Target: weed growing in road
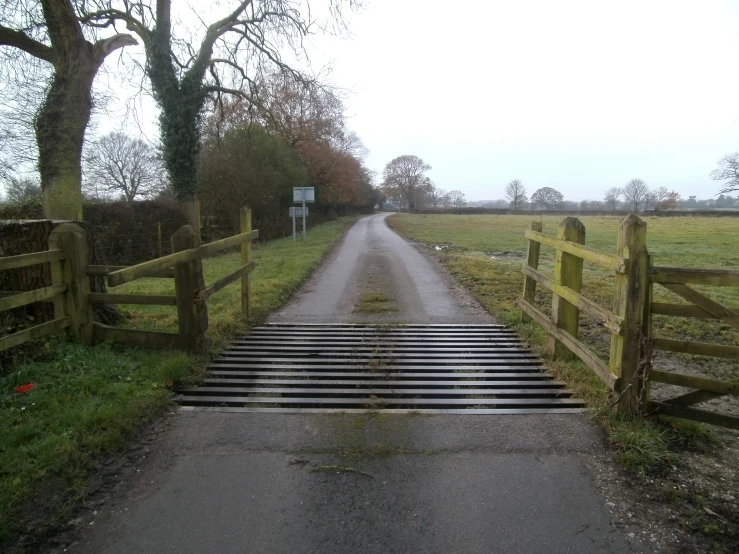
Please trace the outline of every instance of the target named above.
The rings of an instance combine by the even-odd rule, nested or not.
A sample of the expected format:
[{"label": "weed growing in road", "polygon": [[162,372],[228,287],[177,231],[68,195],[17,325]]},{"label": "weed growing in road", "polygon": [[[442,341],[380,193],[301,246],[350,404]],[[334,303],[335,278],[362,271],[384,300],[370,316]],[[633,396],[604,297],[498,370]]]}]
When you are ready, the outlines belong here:
[{"label": "weed growing in road", "polygon": [[375,292],[362,295],[355,306],[354,311],[356,313],[361,313],[374,314],[399,311],[394,300],[382,293]]}]

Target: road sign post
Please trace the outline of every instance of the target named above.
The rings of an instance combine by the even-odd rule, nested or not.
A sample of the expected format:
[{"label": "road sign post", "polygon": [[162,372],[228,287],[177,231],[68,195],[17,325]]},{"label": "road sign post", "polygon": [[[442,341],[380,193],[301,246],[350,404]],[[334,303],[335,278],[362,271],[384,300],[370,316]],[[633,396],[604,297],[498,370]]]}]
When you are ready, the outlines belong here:
[{"label": "road sign post", "polygon": [[309,214],[309,208],[295,207],[290,207],[289,210],[289,215],[292,219],[293,229],[293,242],[296,243],[296,217],[303,217],[304,220]]},{"label": "road sign post", "polygon": [[314,187],[293,187],[293,201],[302,203],[302,209],[298,208],[290,208],[291,214],[293,218],[293,240],[296,241],[296,224],[295,219],[297,210],[301,210],[299,212],[303,219],[303,241],[307,242],[306,229],[306,218],[308,214],[308,210],[306,206],[306,202],[314,202],[315,198]]}]

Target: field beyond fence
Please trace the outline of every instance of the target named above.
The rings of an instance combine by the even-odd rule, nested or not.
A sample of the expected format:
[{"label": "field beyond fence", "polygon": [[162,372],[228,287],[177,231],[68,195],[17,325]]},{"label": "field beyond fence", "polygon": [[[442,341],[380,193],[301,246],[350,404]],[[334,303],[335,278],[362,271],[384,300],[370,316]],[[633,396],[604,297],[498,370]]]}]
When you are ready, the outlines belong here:
[{"label": "field beyond fence", "polygon": [[[509,324],[517,326],[523,334],[539,332],[519,325],[520,312],[518,304],[523,286],[522,265],[526,259],[527,240],[524,235],[534,220],[541,223],[545,234],[554,236],[562,219],[561,215],[534,218],[530,216],[452,215],[399,215],[390,217],[390,226],[436,253],[459,281],[473,292],[491,312]],[[739,251],[734,247],[738,224],[731,218],[669,218],[646,217],[648,250],[655,266],[739,270]],[[712,318],[676,317],[656,312],[652,320],[654,334],[663,346],[687,342],[710,343],[718,346],[717,350],[727,352],[739,345],[739,329],[729,321]],[[731,382],[739,379],[739,361],[734,357],[711,357],[684,352],[660,351],[655,352],[653,367],[659,377],[668,372]],[[605,312],[614,312],[614,272],[600,269],[586,262],[583,273],[581,294]],[[608,254],[615,254],[620,216],[579,217],[585,226],[586,246]],[[599,358],[608,360],[611,350],[611,333],[598,318],[581,313],[579,339]],[[698,284],[691,287],[724,306],[739,306],[739,286],[715,287]],[[735,397],[716,395],[701,407],[735,417],[739,415],[739,403]],[[653,300],[656,306],[686,303],[677,293],[655,284]],[[652,400],[659,401],[674,397],[680,389],[673,384],[653,383],[651,387]],[[548,318],[552,315],[552,296],[539,286],[532,304]],[[555,251],[542,245],[539,268],[542,273],[554,275]],[[605,391],[600,390],[601,404],[607,404]]]}]

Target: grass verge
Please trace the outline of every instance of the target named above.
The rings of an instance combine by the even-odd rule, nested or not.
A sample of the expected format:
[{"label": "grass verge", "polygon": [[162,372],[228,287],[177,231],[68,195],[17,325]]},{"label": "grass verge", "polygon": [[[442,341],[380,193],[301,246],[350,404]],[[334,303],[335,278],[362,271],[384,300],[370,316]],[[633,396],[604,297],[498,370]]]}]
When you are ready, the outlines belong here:
[{"label": "grass verge", "polygon": [[[535,323],[522,324],[517,303],[524,283],[521,269],[526,247],[524,233],[532,220],[532,216],[393,215],[387,223],[400,234],[429,247],[428,251],[494,316],[517,332],[544,358],[549,335]],[[617,459],[623,466],[636,473],[662,472],[674,467],[680,449],[700,449],[717,442],[717,438],[703,426],[692,422],[663,418],[623,421],[611,415],[609,391],[592,371],[580,361],[564,362],[549,359],[548,365],[555,376],[567,382],[588,404],[594,415],[607,430],[609,440],[617,452]],[[680,218],[678,225],[670,219],[650,218],[648,222],[648,245],[657,265],[705,267],[739,267],[739,254],[721,237],[734,232],[735,221],[720,221],[716,218]],[[655,318],[655,327],[660,336],[736,344],[739,334],[728,326],[705,320]],[[614,253],[619,217],[582,217],[587,230],[587,245]],[[611,309],[613,290],[613,276],[585,266],[582,294]],[[739,378],[739,367],[732,361],[664,354],[669,363],[687,362],[705,367],[708,374],[717,378]],[[581,320],[581,339],[605,360],[609,357],[610,335],[592,319],[582,315]],[[552,274],[553,250],[542,248],[539,270]],[[726,288],[710,294],[731,304],[739,303],[739,293]],[[553,235],[562,216],[543,217],[544,232]],[[548,314],[552,295],[538,291],[536,302],[538,307]],[[677,301],[667,292],[655,288],[655,299],[662,301]]]},{"label": "grass verge", "polygon": [[[56,338],[39,343],[38,353],[5,371],[0,383],[0,547],[29,532],[29,521],[33,521],[37,531],[66,522],[72,508],[86,489],[88,477],[99,460],[122,449],[135,429],[171,403],[172,396],[169,390],[176,382],[190,378],[204,367],[206,359],[174,351],[137,349],[108,343],[90,347]],[[279,239],[254,247],[254,258],[257,264],[252,274],[253,315],[248,323],[241,318],[240,287],[238,282],[213,295],[208,302],[210,321],[209,335],[215,352],[232,337],[263,321],[269,313],[284,305],[297,288],[318,265],[354,219],[345,219],[312,228],[307,244],[293,244],[291,239]],[[130,326],[151,329],[177,329],[175,307],[141,306],[123,306]],[[206,285],[240,266],[239,254],[232,253],[204,260]],[[152,294],[173,294],[173,280],[143,279],[114,290]],[[37,384],[36,388],[24,394],[15,393],[15,388],[27,383]]]}]

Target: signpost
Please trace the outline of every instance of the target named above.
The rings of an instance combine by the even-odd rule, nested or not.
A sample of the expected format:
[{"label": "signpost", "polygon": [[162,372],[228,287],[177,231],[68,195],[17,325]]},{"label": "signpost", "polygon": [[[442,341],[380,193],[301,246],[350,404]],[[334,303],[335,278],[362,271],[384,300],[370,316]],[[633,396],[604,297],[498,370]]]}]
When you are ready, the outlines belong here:
[{"label": "signpost", "polygon": [[[296,241],[296,217],[301,217],[305,213],[306,218],[309,214],[309,208],[295,207],[289,207],[289,214],[292,219],[293,239],[294,244]],[[304,236],[304,242],[305,240],[305,234]]]},{"label": "signpost", "polygon": [[290,214],[293,219],[293,241],[296,242],[296,224],[295,220],[296,216],[302,215],[303,223],[303,241],[306,242],[306,218],[308,214],[308,209],[306,206],[306,202],[312,203],[315,202],[315,192],[313,187],[293,187],[293,201],[297,203],[302,202],[302,208],[290,208]]}]

